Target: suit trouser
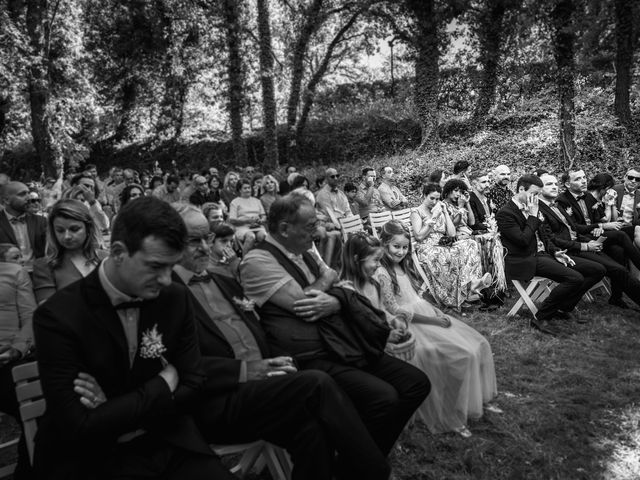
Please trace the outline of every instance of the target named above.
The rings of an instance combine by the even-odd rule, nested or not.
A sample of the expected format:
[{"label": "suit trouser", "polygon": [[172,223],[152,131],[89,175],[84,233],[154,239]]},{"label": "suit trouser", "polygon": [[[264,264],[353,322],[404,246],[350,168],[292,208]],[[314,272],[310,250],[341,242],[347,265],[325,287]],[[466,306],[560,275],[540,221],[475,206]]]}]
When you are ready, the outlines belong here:
[{"label": "suit trouser", "polygon": [[214,443],[241,443],[263,439],[287,449],[291,455],[294,464],[293,479],[332,479],[334,471],[334,448],[338,453],[341,477],[349,478],[387,479],[391,470],[385,457],[375,444],[351,401],[334,381],[324,372],[313,370],[305,370],[294,374],[240,384],[235,391],[222,393],[211,393],[209,397],[203,400],[197,419],[207,440]]},{"label": "suit trouser", "polygon": [[625,232],[618,230],[612,230],[602,233],[607,239],[603,245],[603,252],[610,256],[615,261],[626,267],[626,261],[629,260],[640,270],[640,250],[634,245],[632,240]]},{"label": "suit trouser", "polygon": [[408,421],[429,393],[431,386],[426,374],[414,366],[384,353],[379,360],[363,368],[357,368],[337,363],[327,359],[315,359],[304,362],[303,368],[322,370],[329,374],[351,399],[374,440],[384,455],[388,454]]},{"label": "suit trouser", "polygon": [[586,291],[602,279],[605,271],[602,266],[590,261],[576,261],[576,266],[572,268],[566,267],[549,255],[536,255],[536,266],[535,275],[548,278],[558,283],[542,304],[537,314],[538,318],[543,319],[552,315],[559,310],[568,312],[573,310]]},{"label": "suit trouser", "polygon": [[640,305],[640,281],[632,277],[626,267],[622,265],[604,253],[588,252],[581,252],[571,255],[573,259],[580,257],[599,263],[606,269],[606,276],[610,278],[611,282],[611,300],[620,300],[624,291],[634,302]]}]

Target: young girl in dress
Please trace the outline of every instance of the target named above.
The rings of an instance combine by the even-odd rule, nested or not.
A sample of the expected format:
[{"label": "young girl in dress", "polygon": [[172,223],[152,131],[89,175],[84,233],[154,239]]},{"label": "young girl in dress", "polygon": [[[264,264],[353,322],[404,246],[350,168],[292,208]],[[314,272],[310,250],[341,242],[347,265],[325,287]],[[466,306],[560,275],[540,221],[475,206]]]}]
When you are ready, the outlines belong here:
[{"label": "young girl in dress", "polygon": [[[408,328],[416,339],[415,354],[411,362],[428,374],[432,385],[431,393],[417,412],[432,433],[455,431],[466,437],[472,435],[466,426],[468,418],[479,419],[483,413],[483,405],[491,400],[498,393],[491,347],[487,340],[473,328],[434,307],[418,294],[419,287],[412,267],[410,253],[410,232],[401,222],[391,221],[382,226],[381,237],[384,252],[380,260],[382,267],[376,270],[372,280],[378,285],[384,309],[392,315],[403,317],[407,320]],[[490,407],[495,411],[500,409]]]}]

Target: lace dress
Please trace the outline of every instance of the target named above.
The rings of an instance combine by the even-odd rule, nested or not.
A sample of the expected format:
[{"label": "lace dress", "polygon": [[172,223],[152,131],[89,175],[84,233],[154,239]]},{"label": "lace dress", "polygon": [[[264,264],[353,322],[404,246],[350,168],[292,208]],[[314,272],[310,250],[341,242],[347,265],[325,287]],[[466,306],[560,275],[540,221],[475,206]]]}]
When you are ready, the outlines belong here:
[{"label": "lace dress", "polygon": [[416,312],[427,316],[443,315],[441,311],[435,308],[417,294],[407,274],[398,274],[397,279],[400,291],[400,295],[394,295],[392,281],[387,270],[381,267],[375,274],[375,279],[379,282],[382,299],[385,310],[393,315],[404,314],[409,320],[409,328],[416,339],[415,353],[411,363],[427,373],[432,385],[431,392],[425,401],[418,409],[418,415],[432,433],[441,433],[455,430],[466,425],[468,418],[478,419],[483,415],[483,403],[489,402],[497,393],[497,385],[492,352],[488,341],[476,330],[454,317],[448,316],[452,326],[445,328],[438,326],[410,322]]},{"label": "lace dress", "polygon": [[[452,246],[443,246],[437,245],[446,232],[444,215],[440,215],[427,237],[415,247],[418,258],[423,265],[426,274],[434,291],[431,293],[443,304],[455,308],[459,308],[466,298],[469,282],[480,278],[482,274],[480,250],[475,240],[471,238],[458,240]],[[430,218],[422,207],[415,210],[424,222]]]}]

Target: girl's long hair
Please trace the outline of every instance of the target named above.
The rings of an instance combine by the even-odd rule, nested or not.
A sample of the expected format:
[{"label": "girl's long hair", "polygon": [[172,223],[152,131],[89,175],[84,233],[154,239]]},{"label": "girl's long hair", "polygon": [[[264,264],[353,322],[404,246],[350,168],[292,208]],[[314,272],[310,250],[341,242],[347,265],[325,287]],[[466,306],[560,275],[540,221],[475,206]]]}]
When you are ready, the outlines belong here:
[{"label": "girl's long hair", "polygon": [[62,262],[65,250],[60,244],[55,233],[53,224],[54,220],[58,217],[81,222],[85,225],[86,233],[86,237],[82,247],[83,253],[87,260],[97,264],[100,260],[97,252],[99,248],[100,239],[99,234],[88,207],[79,200],[71,199],[61,199],[53,205],[48,218],[47,241],[47,249],[46,254],[49,266],[53,269],[59,267]]},{"label": "girl's long hair", "polygon": [[378,288],[377,282],[373,279],[364,277],[361,264],[367,257],[373,254],[381,248],[380,241],[364,232],[358,232],[349,236],[343,247],[342,258],[342,268],[340,276],[342,280],[351,281],[359,292],[367,281],[371,282]]},{"label": "girl's long hair", "polygon": [[394,294],[397,295],[400,293],[396,272],[392,261],[387,252],[387,247],[396,235],[403,235],[409,242],[407,254],[402,260],[399,265],[402,270],[409,278],[413,287],[416,291],[420,291],[420,285],[419,276],[415,268],[411,255],[411,236],[408,227],[402,222],[395,220],[391,220],[383,225],[380,235],[382,244],[385,248],[385,253],[381,260],[381,264],[387,271],[391,277]]}]

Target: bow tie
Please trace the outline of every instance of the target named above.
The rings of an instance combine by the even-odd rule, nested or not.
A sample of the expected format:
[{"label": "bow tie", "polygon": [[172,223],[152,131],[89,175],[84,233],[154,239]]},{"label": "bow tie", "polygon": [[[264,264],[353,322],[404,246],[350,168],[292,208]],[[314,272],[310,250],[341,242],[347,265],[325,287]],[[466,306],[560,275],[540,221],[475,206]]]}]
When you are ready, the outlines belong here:
[{"label": "bow tie", "polygon": [[21,215],[21,216],[11,218],[10,221],[12,224],[21,223],[25,223],[26,221],[26,217],[25,215]]},{"label": "bow tie", "polygon": [[578,201],[586,199],[585,198],[585,194],[582,194],[576,197],[577,202]]},{"label": "bow tie", "polygon": [[552,208],[557,208],[558,206],[557,202],[555,201],[551,201],[553,202],[549,202],[548,206]]},{"label": "bow tie", "polygon": [[192,285],[200,283],[206,283],[210,282],[213,278],[208,272],[203,273],[205,274],[200,275],[196,275],[192,276],[190,280],[188,281],[188,285]]},{"label": "bow tie", "polygon": [[141,308],[145,302],[141,300],[133,300],[135,301],[131,301],[123,302],[117,305],[115,305],[115,309],[118,310],[128,309],[135,308]]}]

